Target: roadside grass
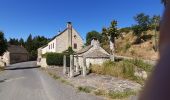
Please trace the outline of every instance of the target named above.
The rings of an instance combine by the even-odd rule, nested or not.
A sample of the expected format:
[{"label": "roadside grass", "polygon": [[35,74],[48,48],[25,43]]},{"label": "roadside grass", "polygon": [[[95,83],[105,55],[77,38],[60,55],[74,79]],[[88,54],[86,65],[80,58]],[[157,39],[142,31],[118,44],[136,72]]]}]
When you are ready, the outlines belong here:
[{"label": "roadside grass", "polygon": [[67,84],[65,85],[69,85],[73,87],[75,86],[68,81],[59,76],[56,75],[50,72],[48,72],[49,75],[56,80],[58,80],[62,83]]},{"label": "roadside grass", "polygon": [[134,75],[135,69],[136,68],[140,68],[147,72],[148,73],[152,71],[152,66],[149,64],[143,62],[143,61],[136,59],[134,60],[126,60],[111,62],[113,61],[107,61],[105,62],[101,65],[93,65],[90,67],[90,71],[93,73],[95,73],[103,75],[108,75],[120,78],[128,79],[136,82],[140,84],[144,84],[144,82],[145,80],[141,78],[137,77]]},{"label": "roadside grass", "polygon": [[79,92],[91,93],[94,89],[93,87],[87,86],[81,86],[77,87],[77,88]]},{"label": "roadside grass", "polygon": [[112,91],[108,93],[108,96],[113,99],[123,99],[127,98],[132,95],[136,95],[136,92],[131,91],[121,92],[112,92]]}]

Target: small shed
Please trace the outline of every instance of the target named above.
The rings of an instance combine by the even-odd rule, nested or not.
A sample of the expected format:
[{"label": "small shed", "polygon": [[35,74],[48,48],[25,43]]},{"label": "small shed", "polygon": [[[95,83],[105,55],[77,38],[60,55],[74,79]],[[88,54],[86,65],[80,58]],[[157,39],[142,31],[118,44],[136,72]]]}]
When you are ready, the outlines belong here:
[{"label": "small shed", "polygon": [[102,63],[110,59],[110,54],[103,49],[100,45],[99,41],[98,40],[94,38],[91,42],[91,45],[85,47],[79,51],[74,54],[74,64],[78,64],[81,68],[85,62],[86,67],[88,68],[91,66],[89,65],[96,64],[100,64],[98,65],[104,64]]},{"label": "small shed", "polygon": [[3,62],[5,62],[6,65],[17,63],[27,61],[29,60],[29,54],[27,50],[22,46],[12,45],[8,45],[7,51],[3,54],[2,58]]}]

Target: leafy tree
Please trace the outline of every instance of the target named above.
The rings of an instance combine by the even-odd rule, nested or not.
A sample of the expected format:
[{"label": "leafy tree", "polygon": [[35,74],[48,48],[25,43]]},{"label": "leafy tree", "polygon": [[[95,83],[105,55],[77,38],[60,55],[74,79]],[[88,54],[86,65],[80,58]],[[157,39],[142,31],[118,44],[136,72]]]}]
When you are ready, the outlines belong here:
[{"label": "leafy tree", "polygon": [[6,51],[7,47],[7,41],[4,37],[4,33],[2,32],[0,32],[0,55],[1,55]]},{"label": "leafy tree", "polygon": [[86,36],[86,45],[90,45],[91,44],[91,40],[94,38],[97,38],[101,43],[101,34],[99,32],[95,31],[90,31],[92,32],[88,32]]},{"label": "leafy tree", "polygon": [[149,16],[144,14],[145,13],[141,13],[136,16],[134,18],[137,23],[136,25],[132,26],[133,33],[137,36],[136,43],[140,43],[141,41],[141,37],[142,33],[147,32],[145,31],[149,30],[150,27],[149,27],[151,23],[150,21],[150,17]]},{"label": "leafy tree", "polygon": [[116,38],[119,36],[117,26],[117,21],[115,20],[114,19],[111,23],[111,25],[108,30],[108,36],[112,37],[111,38],[111,40],[114,44],[115,41],[115,37]]},{"label": "leafy tree", "polygon": [[159,28],[159,24],[161,20],[161,17],[158,15],[154,15],[150,20],[150,28],[151,30],[155,30],[155,28],[158,32]]},{"label": "leafy tree", "polygon": [[101,36],[102,34],[101,39],[102,37],[101,41],[102,45],[109,45],[108,32],[107,28],[104,27],[102,30],[102,32]]}]

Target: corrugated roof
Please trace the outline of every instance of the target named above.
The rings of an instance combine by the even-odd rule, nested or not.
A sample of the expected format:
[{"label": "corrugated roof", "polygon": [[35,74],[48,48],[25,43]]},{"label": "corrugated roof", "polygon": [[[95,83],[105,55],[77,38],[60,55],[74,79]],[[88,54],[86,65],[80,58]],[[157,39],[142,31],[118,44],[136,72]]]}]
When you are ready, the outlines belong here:
[{"label": "corrugated roof", "polygon": [[28,53],[28,52],[24,47],[15,45],[8,45],[7,51],[9,51],[11,53]]},{"label": "corrugated roof", "polygon": [[95,50],[91,52],[86,55],[86,58],[109,58],[110,56],[109,55],[102,52],[96,49],[97,50]]}]

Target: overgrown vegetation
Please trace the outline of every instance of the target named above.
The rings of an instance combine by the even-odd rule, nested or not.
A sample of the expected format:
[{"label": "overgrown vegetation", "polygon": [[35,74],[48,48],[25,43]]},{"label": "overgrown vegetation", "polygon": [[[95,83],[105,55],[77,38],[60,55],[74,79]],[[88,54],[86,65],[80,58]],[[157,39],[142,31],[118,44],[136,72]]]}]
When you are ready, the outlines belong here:
[{"label": "overgrown vegetation", "polygon": [[151,72],[152,70],[152,66],[148,64],[143,62],[143,61],[135,59],[136,60],[125,60],[114,62],[111,61],[107,61],[100,66],[101,65],[92,65],[91,68],[91,72],[104,75],[110,75],[116,77],[128,79],[134,81],[135,81],[142,84],[144,80],[135,76],[134,74],[135,70],[135,68],[140,68],[146,71],[147,72]]}]

